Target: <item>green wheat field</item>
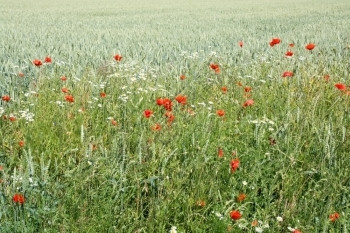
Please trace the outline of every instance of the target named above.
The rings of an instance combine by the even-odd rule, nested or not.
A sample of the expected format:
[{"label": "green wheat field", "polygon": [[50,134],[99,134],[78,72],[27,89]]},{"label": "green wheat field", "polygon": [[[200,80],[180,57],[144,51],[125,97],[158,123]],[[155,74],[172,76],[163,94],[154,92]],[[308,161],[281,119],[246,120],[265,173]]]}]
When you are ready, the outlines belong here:
[{"label": "green wheat field", "polygon": [[350,226],[350,2],[346,0],[244,0],[197,0],[105,0],[17,1],[1,0],[0,8],[0,232],[60,232],[191,233],[251,232],[292,233],[348,233]]}]

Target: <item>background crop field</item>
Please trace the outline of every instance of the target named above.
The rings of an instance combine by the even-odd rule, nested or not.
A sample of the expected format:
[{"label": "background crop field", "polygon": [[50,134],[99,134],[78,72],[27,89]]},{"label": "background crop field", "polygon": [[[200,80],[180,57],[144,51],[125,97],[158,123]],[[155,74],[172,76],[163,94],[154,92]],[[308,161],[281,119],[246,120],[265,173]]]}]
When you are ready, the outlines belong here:
[{"label": "background crop field", "polygon": [[[215,1],[107,0],[17,1],[1,0],[0,8],[0,232],[170,232],[248,232],[347,232],[350,227],[350,159],[349,155],[350,113],[349,71],[350,67],[350,2],[346,0],[243,1],[231,0]],[[161,97],[172,100],[172,113],[155,102]],[[47,55],[53,60],[38,67],[33,64],[34,59],[44,60]],[[277,37],[282,40],[272,48],[268,42]],[[311,42],[317,46],[311,52],[304,47]],[[219,73],[210,68],[210,64],[218,64]],[[293,72],[292,77],[281,77],[285,71]],[[152,117],[146,118],[144,110],[152,110]],[[254,100],[254,105],[245,106],[246,100]],[[113,58],[117,53],[123,57],[119,62]],[[232,211],[239,211],[240,217],[232,217]],[[293,51],[293,56],[286,58],[286,51]]]}]

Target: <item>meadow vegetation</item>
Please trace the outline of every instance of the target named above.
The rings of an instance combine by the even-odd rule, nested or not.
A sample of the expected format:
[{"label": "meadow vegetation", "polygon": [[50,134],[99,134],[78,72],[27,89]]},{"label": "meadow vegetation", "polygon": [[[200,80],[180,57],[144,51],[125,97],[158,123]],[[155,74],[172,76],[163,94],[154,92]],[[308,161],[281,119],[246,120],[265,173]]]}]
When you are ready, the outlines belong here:
[{"label": "meadow vegetation", "polygon": [[347,232],[350,227],[350,88],[349,84],[350,50],[350,4],[347,0],[319,1],[234,0],[212,1],[111,0],[13,1],[1,2],[0,14],[0,232],[230,232]]}]

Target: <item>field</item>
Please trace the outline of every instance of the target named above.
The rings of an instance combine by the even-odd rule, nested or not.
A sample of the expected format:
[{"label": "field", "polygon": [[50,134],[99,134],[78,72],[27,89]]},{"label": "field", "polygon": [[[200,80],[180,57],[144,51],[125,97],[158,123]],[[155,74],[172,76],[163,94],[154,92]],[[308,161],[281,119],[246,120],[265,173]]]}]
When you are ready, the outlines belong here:
[{"label": "field", "polygon": [[3,0],[0,7],[0,232],[124,232],[137,233],[160,232],[273,232],[311,233],[316,232],[346,233],[350,227],[350,58],[350,2],[346,0],[300,0],[288,1],[266,0],[252,1],[225,0],[219,1],[171,0],[109,0],[15,1]]}]

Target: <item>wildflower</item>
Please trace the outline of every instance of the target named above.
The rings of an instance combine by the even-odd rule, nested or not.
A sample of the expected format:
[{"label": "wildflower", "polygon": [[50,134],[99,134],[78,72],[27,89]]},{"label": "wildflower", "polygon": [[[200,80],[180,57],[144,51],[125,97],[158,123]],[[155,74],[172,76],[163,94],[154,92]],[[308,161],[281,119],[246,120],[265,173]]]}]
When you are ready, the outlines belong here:
[{"label": "wildflower", "polygon": [[36,60],[33,60],[33,64],[38,67],[40,67],[42,65],[42,61],[38,59],[34,59]]},{"label": "wildflower", "polygon": [[149,118],[153,115],[153,111],[148,109],[146,109],[143,114],[145,118]]},{"label": "wildflower", "polygon": [[295,46],[295,44],[294,43],[290,43],[289,46],[290,48],[291,46],[291,48]]},{"label": "wildflower", "polygon": [[177,95],[179,96],[175,96],[177,97],[175,98],[177,102],[183,105],[185,105],[187,100],[187,97],[183,95]]},{"label": "wildflower", "polygon": [[335,212],[331,214],[330,213],[329,219],[332,223],[333,222],[337,221],[338,218],[339,220],[340,214],[336,212]]},{"label": "wildflower", "polygon": [[326,74],[324,75],[324,79],[327,83],[329,81],[330,77],[330,75]]},{"label": "wildflower", "polygon": [[279,216],[277,218],[276,216],[276,220],[279,222],[282,222],[283,220],[283,218]]},{"label": "wildflower", "polygon": [[18,142],[19,147],[24,147],[25,146],[25,142],[23,140]]},{"label": "wildflower", "polygon": [[66,76],[62,76],[60,77],[61,81],[66,81],[67,79],[67,77]]},{"label": "wildflower", "polygon": [[9,102],[11,99],[9,95],[5,95],[4,96],[3,95],[1,99],[3,100],[1,101]]},{"label": "wildflower", "polygon": [[171,111],[172,111],[172,101],[170,99],[166,98],[164,99],[163,100],[163,107],[166,109],[164,110]]},{"label": "wildflower", "polygon": [[253,89],[249,86],[246,86],[244,89],[245,92],[247,93],[251,91]]},{"label": "wildflower", "polygon": [[272,38],[272,39],[269,43],[271,47],[272,47],[280,43],[281,42],[280,38]]},{"label": "wildflower", "polygon": [[76,102],[75,101],[74,97],[71,95],[66,95],[65,98],[66,101],[72,103]]},{"label": "wildflower", "polygon": [[302,233],[300,230],[296,229],[294,229],[292,233]]},{"label": "wildflower", "polygon": [[172,226],[169,232],[170,233],[177,233],[177,229],[176,231],[177,228],[174,226]]},{"label": "wildflower", "polygon": [[119,62],[120,61],[121,61],[123,57],[119,54],[116,54],[114,57],[115,60]]},{"label": "wildflower", "polygon": [[24,77],[24,73],[22,72],[18,72],[17,76],[18,75],[20,77]]},{"label": "wildflower", "polygon": [[46,56],[44,61],[46,62],[44,63],[51,63],[52,61],[51,57],[47,56]]},{"label": "wildflower", "polygon": [[221,87],[221,89],[222,93],[226,94],[227,92],[227,88],[228,87],[225,86]]},{"label": "wildflower", "polygon": [[285,71],[282,75],[282,77],[292,77],[294,75],[293,72],[289,71]]},{"label": "wildflower", "polygon": [[220,73],[220,68],[218,64],[210,64],[210,68],[216,72],[214,73],[218,73],[216,74]]},{"label": "wildflower", "polygon": [[206,202],[203,200],[198,200],[196,204],[198,205],[196,206],[202,207],[202,208],[206,206]]},{"label": "wildflower", "polygon": [[216,113],[219,117],[223,117],[225,115],[225,111],[221,109],[220,109],[216,111]]},{"label": "wildflower", "polygon": [[336,83],[335,86],[338,90],[343,91],[345,91],[347,88],[345,84],[341,83]]},{"label": "wildflower", "polygon": [[180,74],[180,80],[185,80],[186,78],[186,76],[182,74],[181,76]]},{"label": "wildflower", "polygon": [[245,200],[246,198],[246,194],[242,193],[238,195],[236,199],[237,199],[238,202],[241,202]]},{"label": "wildflower", "polygon": [[171,111],[167,111],[165,114],[165,115],[168,119],[167,123],[170,124],[174,121],[175,117]]},{"label": "wildflower", "polygon": [[64,87],[60,90],[64,93],[68,93],[69,91],[69,89],[65,87]]},{"label": "wildflower", "polygon": [[220,158],[224,157],[224,153],[223,149],[219,148],[218,149],[218,157]]},{"label": "wildflower", "polygon": [[260,227],[256,227],[255,230],[257,233],[262,233],[263,231],[264,230]]},{"label": "wildflower", "polygon": [[305,48],[310,51],[314,49],[315,48],[315,44],[311,43],[310,43],[306,45]]},{"label": "wildflower", "polygon": [[241,214],[238,210],[233,210],[230,212],[230,216],[232,220],[239,220],[240,219],[242,215]]},{"label": "wildflower", "polygon": [[250,99],[249,99],[245,101],[242,106],[245,107],[246,107],[250,106],[254,104],[254,100]]},{"label": "wildflower", "polygon": [[164,104],[164,100],[162,98],[158,98],[157,100],[156,98],[156,102],[158,106],[162,106]]},{"label": "wildflower", "polygon": [[151,130],[154,131],[160,131],[161,129],[161,125],[158,123],[157,123],[151,127]]},{"label": "wildflower", "polygon": [[255,227],[260,223],[256,220],[254,220],[251,224],[252,227]]},{"label": "wildflower", "polygon": [[16,117],[15,116],[11,116],[10,115],[9,120],[12,122],[16,121]]},{"label": "wildflower", "polygon": [[240,162],[238,158],[234,159],[232,159],[230,163],[231,170],[232,174],[234,172],[239,168]]},{"label": "wildflower", "polygon": [[117,126],[118,123],[116,123],[118,122],[113,119],[111,119],[111,123],[113,126]]},{"label": "wildflower", "polygon": [[239,41],[238,43],[239,47],[241,47],[242,48],[244,44],[243,41]]},{"label": "wildflower", "polygon": [[101,98],[105,98],[106,97],[106,93],[105,92],[101,92],[100,95]]},{"label": "wildflower", "polygon": [[286,57],[291,57],[295,54],[291,51],[287,51],[285,54]]},{"label": "wildflower", "polygon": [[24,205],[25,199],[25,198],[23,194],[17,193],[13,195],[12,199],[14,203],[17,203],[22,205],[23,203]]}]

